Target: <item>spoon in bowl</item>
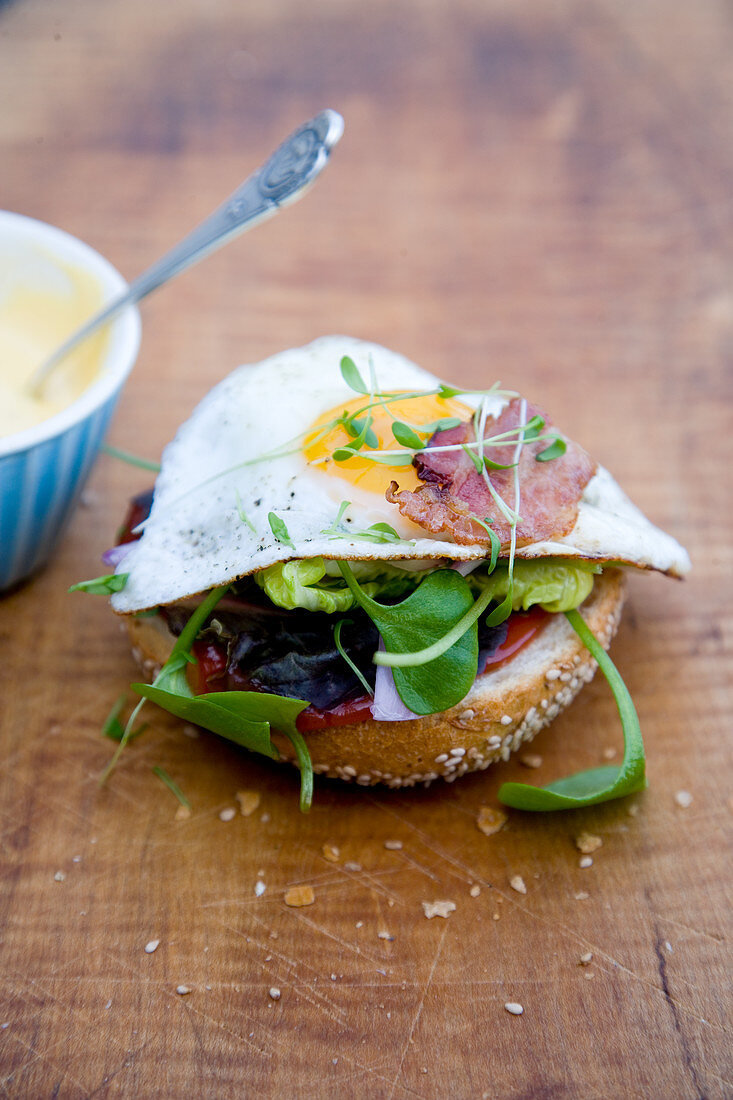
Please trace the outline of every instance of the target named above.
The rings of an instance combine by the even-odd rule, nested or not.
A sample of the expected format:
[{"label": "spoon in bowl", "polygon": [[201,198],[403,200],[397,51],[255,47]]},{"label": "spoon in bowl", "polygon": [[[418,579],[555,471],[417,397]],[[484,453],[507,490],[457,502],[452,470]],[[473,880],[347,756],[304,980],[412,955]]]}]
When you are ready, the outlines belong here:
[{"label": "spoon in bowl", "polygon": [[283,207],[297,200],[315,180],[327,162],[331,150],[342,136],[344,125],[342,115],[328,108],[302,125],[287,138],[262,166],[246,179],[234,193],[203,222],[131,283],[126,291],[105,306],[59,347],[35,371],[26,385],[32,396],[39,396],[50,374],[78,344],[111,320],[126,306],[137,303],[153,291],[236,236],[274,215]]}]

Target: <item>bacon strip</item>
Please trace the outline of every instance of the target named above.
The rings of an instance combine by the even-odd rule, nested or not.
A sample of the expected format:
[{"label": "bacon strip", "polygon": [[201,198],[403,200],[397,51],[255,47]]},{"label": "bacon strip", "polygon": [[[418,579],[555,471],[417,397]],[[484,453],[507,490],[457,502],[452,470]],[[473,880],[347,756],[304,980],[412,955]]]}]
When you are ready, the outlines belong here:
[{"label": "bacon strip", "polygon": [[[428,443],[428,449],[416,455],[413,464],[424,485],[414,491],[398,491],[398,485],[393,480],[386,494],[387,500],[397,505],[402,514],[431,533],[448,537],[460,544],[490,544],[486,530],[475,519],[492,520],[492,529],[500,539],[503,550],[510,545],[511,527],[494,500],[484,478],[464,451],[430,453],[434,447],[473,442],[476,437],[470,420],[460,426],[435,433]],[[569,441],[564,455],[546,462],[536,462],[536,455],[549,446],[545,440],[523,444],[518,468],[520,488],[520,521],[517,526],[517,547],[565,536],[574,525],[582,492],[595,472],[596,464],[580,446]],[[498,435],[521,424],[521,399],[514,398],[496,418],[487,418],[484,438]],[[514,507],[514,469],[488,472],[492,485],[508,506]],[[486,449],[486,454],[494,462],[504,465],[512,464],[516,443]],[[537,408],[527,404],[525,423],[538,414],[549,428],[550,419]]]}]

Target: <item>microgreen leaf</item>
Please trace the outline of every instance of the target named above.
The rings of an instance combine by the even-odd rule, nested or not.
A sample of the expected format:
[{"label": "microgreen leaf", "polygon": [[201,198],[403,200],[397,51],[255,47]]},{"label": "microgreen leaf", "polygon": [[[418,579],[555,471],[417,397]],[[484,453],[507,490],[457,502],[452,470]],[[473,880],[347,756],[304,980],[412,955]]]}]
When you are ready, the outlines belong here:
[{"label": "microgreen leaf", "polygon": [[191,803],[183,793],[180,788],[162,767],[156,765],[152,768],[152,772],[170,789],[181,805],[185,806],[186,808],[191,809]]},{"label": "microgreen leaf", "polygon": [[545,425],[544,419],[538,415],[534,415],[524,426],[523,431],[523,438],[525,442],[531,441],[537,438]]},{"label": "microgreen leaf", "polygon": [[399,695],[408,708],[419,714],[429,714],[445,710],[461,701],[469,690],[476,676],[478,657],[477,615],[457,631],[456,624],[463,624],[471,608],[476,606],[467,582],[455,570],[440,570],[427,576],[405,600],[395,605],[380,604],[368,597],[360,587],[348,563],[339,561],[339,567],[356,601],[376,625],[388,649],[398,655],[421,650],[426,638],[443,638],[450,633],[450,641],[430,657],[409,667],[402,667],[388,660],[392,653],[375,654],[374,663],[393,665],[395,684]]},{"label": "microgreen leaf", "polygon": [[351,502],[347,501],[341,501],[337,514],[331,526],[327,528],[322,529],[320,533],[329,537],[340,537],[339,528],[342,526],[341,521],[347,509],[351,506]]},{"label": "microgreen leaf", "polygon": [[407,425],[399,421],[394,421],[392,425],[392,433],[397,442],[401,445],[414,450],[420,450],[424,449],[425,445],[424,441]]},{"label": "microgreen leaf", "polygon": [[465,394],[467,391],[461,388],[452,387],[442,382],[438,387],[438,396],[444,399],[447,399]]},{"label": "microgreen leaf", "polygon": [[365,384],[361,375],[353,360],[348,356],[343,356],[340,363],[340,368],[343,379],[349,388],[360,394],[369,395],[369,389]]},{"label": "microgreen leaf", "polygon": [[139,468],[154,472],[159,472],[161,468],[160,464],[153,461],[141,458],[129,452],[106,443],[102,443],[101,450],[105,453],[129,465]]},{"label": "microgreen leaf", "polygon": [[344,625],[353,625],[353,621],[349,619],[340,619],[334,626],[333,632],[334,636],[334,642],[339,653],[343,659],[351,669],[364,688],[367,694],[373,695],[374,691],[358,667],[347,653],[341,642],[341,632]]},{"label": "microgreen leaf", "polygon": [[494,462],[485,455],[483,459],[483,464],[487,470],[504,470],[513,469],[516,467],[516,463],[507,464],[505,465]]},{"label": "microgreen leaf", "polygon": [[618,671],[577,610],[565,612],[567,619],[597,662],[613,693],[621,721],[624,735],[624,756],[621,766],[609,765],[585,771],[553,782],[542,788],[520,783],[506,783],[499,789],[498,798],[505,804],[522,810],[543,811],[584,807],[622,797],[643,789],[646,785],[644,748],[637,714],[631,697]]},{"label": "microgreen leaf", "polygon": [[276,540],[281,543],[287,545],[295,551],[295,545],[290,537],[288,529],[284,521],[273,512],[268,512],[268,521],[273,534]]},{"label": "microgreen leaf", "polygon": [[244,510],[239,490],[236,490],[236,503],[239,519],[249,527],[252,533],[256,534],[257,532],[254,525]]},{"label": "microgreen leaf", "polygon": [[482,465],[481,458],[474,451],[464,444],[465,445],[461,445],[464,452],[469,458],[473,464],[478,474],[482,474]]},{"label": "microgreen leaf", "polygon": [[490,517],[485,517],[483,521],[476,516],[470,518],[480,525],[488,534],[491,546],[491,553],[487,573],[492,573],[495,567],[501,547],[501,542],[498,536],[491,528],[493,521]]},{"label": "microgreen leaf", "polygon": [[553,443],[535,456],[536,461],[544,462],[553,460],[565,454],[567,447],[566,443],[561,437],[556,437]]},{"label": "microgreen leaf", "polygon": [[344,426],[347,432],[352,439],[352,446],[357,448],[361,447],[364,443],[371,448],[378,448],[379,444],[378,438],[370,426],[371,422],[371,417],[362,420],[354,417],[346,418],[343,422]]},{"label": "microgreen leaf", "polygon": [[68,592],[81,591],[92,594],[108,595],[120,591],[125,587],[129,574],[125,573],[111,574],[76,583],[68,588]]}]

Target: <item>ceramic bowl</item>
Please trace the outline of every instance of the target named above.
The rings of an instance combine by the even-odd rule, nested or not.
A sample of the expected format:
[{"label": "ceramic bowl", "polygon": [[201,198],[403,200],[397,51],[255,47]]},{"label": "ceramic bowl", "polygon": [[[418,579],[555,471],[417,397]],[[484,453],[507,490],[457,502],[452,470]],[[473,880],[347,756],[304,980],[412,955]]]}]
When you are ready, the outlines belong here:
[{"label": "ceramic bowl", "polygon": [[[138,355],[141,330],[139,311],[130,306],[111,324],[97,378],[79,398],[55,415],[33,427],[0,438],[0,592],[31,576],[48,561],[72,512],[90,472],[121,391]],[[83,242],[54,227],[18,214],[0,211],[0,285],[6,290],[16,277],[28,279],[27,266],[16,261],[26,254],[30,263],[69,265],[87,271],[99,282],[104,302],[124,291],[127,285],[120,273],[104,258]]]}]

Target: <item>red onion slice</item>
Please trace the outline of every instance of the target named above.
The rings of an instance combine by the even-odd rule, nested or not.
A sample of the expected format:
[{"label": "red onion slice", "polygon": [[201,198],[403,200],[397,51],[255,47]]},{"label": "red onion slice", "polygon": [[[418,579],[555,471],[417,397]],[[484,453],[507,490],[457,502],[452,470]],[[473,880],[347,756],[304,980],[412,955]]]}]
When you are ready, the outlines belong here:
[{"label": "red onion slice", "polygon": [[101,559],[104,564],[115,568],[127,555],[134,546],[134,542],[129,542],[116,545],[104,552]]},{"label": "red onion slice", "polygon": [[[375,720],[396,722],[409,720],[420,717],[406,706],[398,694],[394,681],[392,670],[387,666],[377,665],[374,698],[372,704],[372,715]],[[380,636],[379,650],[384,652],[386,648]]]}]

